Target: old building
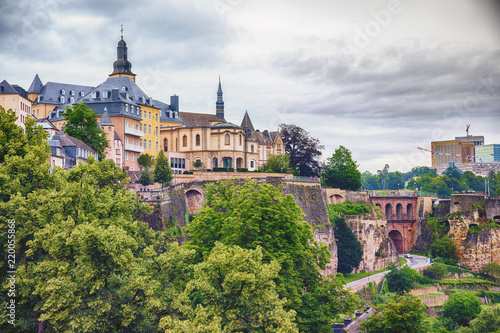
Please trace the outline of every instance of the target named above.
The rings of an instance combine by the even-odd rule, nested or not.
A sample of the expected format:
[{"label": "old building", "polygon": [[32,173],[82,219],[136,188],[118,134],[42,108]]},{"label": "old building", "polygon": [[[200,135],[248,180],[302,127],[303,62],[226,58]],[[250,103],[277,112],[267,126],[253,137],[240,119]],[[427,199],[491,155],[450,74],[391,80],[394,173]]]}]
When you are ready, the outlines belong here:
[{"label": "old building", "polygon": [[28,93],[24,89],[19,86],[15,85],[11,85],[4,79],[0,84],[0,105],[6,110],[12,109],[15,113],[17,117],[16,124],[24,129],[25,129],[24,123],[28,117],[32,116],[31,115],[32,102],[28,97]]}]

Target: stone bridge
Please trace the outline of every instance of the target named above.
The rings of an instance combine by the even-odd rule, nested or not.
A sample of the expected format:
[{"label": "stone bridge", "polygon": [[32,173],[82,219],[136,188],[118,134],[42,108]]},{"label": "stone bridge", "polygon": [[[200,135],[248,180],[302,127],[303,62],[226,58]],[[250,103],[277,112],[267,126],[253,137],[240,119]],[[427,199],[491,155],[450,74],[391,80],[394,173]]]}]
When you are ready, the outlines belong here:
[{"label": "stone bridge", "polygon": [[399,254],[406,253],[412,250],[412,243],[416,220],[417,212],[417,205],[418,201],[416,196],[372,196],[371,200],[375,205],[379,207],[382,212],[386,217],[389,236],[392,240]]}]

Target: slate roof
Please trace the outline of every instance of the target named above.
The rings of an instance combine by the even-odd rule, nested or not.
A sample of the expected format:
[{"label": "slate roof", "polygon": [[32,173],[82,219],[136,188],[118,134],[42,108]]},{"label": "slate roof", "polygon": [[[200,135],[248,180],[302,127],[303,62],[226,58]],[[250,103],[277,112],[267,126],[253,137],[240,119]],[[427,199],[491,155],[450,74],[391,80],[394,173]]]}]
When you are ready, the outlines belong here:
[{"label": "slate roof", "polygon": [[0,94],[19,94],[17,90],[12,87],[6,80],[2,80],[4,81],[0,82]]},{"label": "slate roof", "polygon": [[[39,95],[40,101],[36,99],[33,104],[42,104],[65,105],[71,105],[70,100],[71,97],[74,97],[75,103],[80,102],[82,98],[80,94],[83,90],[84,95],[88,94],[94,88],[89,86],[61,83],[51,82],[47,82],[40,91]],[[61,95],[65,97],[65,103],[60,103],[60,99]],[[64,90],[66,94],[62,95],[62,90]],[[75,93],[74,95],[70,95],[73,90]]]},{"label": "slate roof", "polygon": [[100,126],[114,126],[111,121],[108,113],[107,110],[102,114],[100,122]]},{"label": "slate roof", "polygon": [[[180,117],[176,118],[175,119],[174,115],[177,111],[172,111],[170,105],[163,102],[157,100],[153,100],[153,106],[159,109],[160,109],[160,121],[167,121],[172,122],[183,123],[183,121]],[[172,113],[172,117],[170,117],[170,110]]]},{"label": "slate roof", "polygon": [[61,131],[56,135],[54,135],[52,139],[54,140],[58,140],[62,143],[61,144],[63,147],[74,146],[81,149],[87,150],[95,154],[96,154],[96,152],[82,141],[73,137],[70,136],[62,131]]},{"label": "slate roof", "polygon": [[221,122],[225,122],[225,120],[221,120],[217,115],[213,114],[207,114],[187,112],[179,112],[179,114],[184,123],[185,127],[194,127],[207,126],[211,126],[210,122],[215,122],[219,123]]},{"label": "slate roof", "polygon": [[43,84],[38,75],[39,74],[36,74],[28,90],[28,93],[34,93],[39,94],[41,91],[43,87]]},{"label": "slate roof", "polygon": [[251,131],[255,131],[254,127],[251,121],[247,111],[246,111],[242,121],[241,126],[243,128]]},{"label": "slate roof", "polygon": [[[93,103],[97,101],[107,102],[111,101],[111,93],[113,89],[118,89],[119,93],[119,99],[124,102],[134,105],[142,105],[153,106],[152,101],[149,96],[145,93],[128,77],[111,77],[99,85],[95,88],[91,89],[84,97],[84,101],[89,101]],[[91,92],[93,91],[99,92],[99,96],[95,99],[91,97]],[[109,93],[107,98],[103,98],[102,91],[108,91]],[[126,98],[126,93],[128,93],[129,99]],[[125,90],[122,90],[122,87],[125,87]],[[144,101],[143,103],[142,97],[144,97]]]},{"label": "slate roof", "polygon": [[212,126],[212,128],[217,129],[222,129],[226,128],[231,129],[241,129],[243,128],[235,124],[228,122],[224,122],[222,123],[216,124]]},{"label": "slate roof", "polygon": [[42,126],[44,130],[45,129],[51,129],[58,130],[58,128],[54,125],[53,124],[48,118],[41,118],[36,120],[38,124]]},{"label": "slate roof", "polygon": [[116,131],[115,129],[114,134],[114,140],[118,140],[121,141],[121,140],[117,132]]}]

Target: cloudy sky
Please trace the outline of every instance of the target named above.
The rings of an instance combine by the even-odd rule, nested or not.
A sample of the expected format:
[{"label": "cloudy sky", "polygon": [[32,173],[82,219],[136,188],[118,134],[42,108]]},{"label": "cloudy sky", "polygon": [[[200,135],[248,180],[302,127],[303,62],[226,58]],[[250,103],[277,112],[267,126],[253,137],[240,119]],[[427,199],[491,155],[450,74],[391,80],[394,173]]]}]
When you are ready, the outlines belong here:
[{"label": "cloudy sky", "polygon": [[465,134],[466,124],[471,124],[470,133],[485,136],[486,144],[500,143],[500,4],[494,1],[454,0],[347,1],[339,0],[184,0],[180,1],[150,0],[143,2],[120,0],[97,1],[55,0],[0,0],[0,79],[28,88],[36,73],[45,82],[50,81],[97,86],[111,73],[122,23],[131,61],[139,85],[153,98],[169,102],[169,95],[178,94],[182,111],[214,113],[218,75],[222,78],[227,121],[239,124],[247,109],[256,128],[274,130],[280,122],[297,124],[319,139],[325,147],[323,158],[328,158],[340,144],[350,149],[361,170],[375,172],[388,163],[392,170],[408,171],[413,166],[430,165],[430,154],[417,150],[417,146],[429,148],[432,140],[452,139]]}]

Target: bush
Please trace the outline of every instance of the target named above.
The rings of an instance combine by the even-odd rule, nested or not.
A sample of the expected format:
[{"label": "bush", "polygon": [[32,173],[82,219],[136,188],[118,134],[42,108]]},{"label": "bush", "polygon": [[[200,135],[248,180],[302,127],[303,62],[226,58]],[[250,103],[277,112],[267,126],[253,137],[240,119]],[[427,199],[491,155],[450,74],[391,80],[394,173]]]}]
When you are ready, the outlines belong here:
[{"label": "bush", "polygon": [[429,277],[430,278],[435,280],[439,280],[448,275],[448,270],[446,265],[442,263],[437,263],[435,262],[426,269],[424,275]]},{"label": "bush", "polygon": [[[140,182],[143,186],[147,186],[151,184],[152,182],[152,178],[151,180],[150,174],[147,168],[144,168],[144,169],[141,175],[139,180]],[[142,154],[141,156],[143,156]]]},{"label": "bush", "polygon": [[387,267],[392,271],[387,274],[388,287],[391,292],[396,292],[402,294],[411,290],[413,286],[413,282],[422,280],[422,275],[416,271],[407,266],[405,266],[399,269],[393,263]]},{"label": "bush", "polygon": [[451,265],[455,265],[458,261],[459,257],[458,254],[458,250],[456,246],[453,241],[447,236],[443,236],[438,240],[434,242],[431,246],[431,253],[433,257],[440,257],[444,259],[444,263]]},{"label": "bush", "polygon": [[452,319],[458,323],[462,326],[467,325],[469,321],[475,318],[481,311],[481,303],[476,295],[470,292],[456,292],[458,293],[451,294],[447,301],[444,303],[443,310],[445,316]]},{"label": "bush", "polygon": [[248,168],[237,168],[237,172],[248,172]]},{"label": "bush", "polygon": [[217,167],[212,169],[214,170],[212,171],[217,172],[225,172],[229,171],[230,172],[234,172],[234,168],[227,168],[221,167]]}]

